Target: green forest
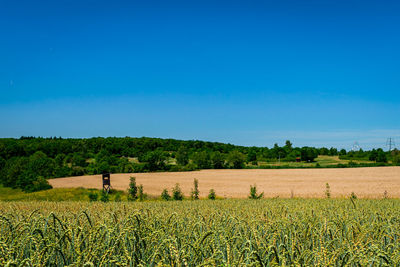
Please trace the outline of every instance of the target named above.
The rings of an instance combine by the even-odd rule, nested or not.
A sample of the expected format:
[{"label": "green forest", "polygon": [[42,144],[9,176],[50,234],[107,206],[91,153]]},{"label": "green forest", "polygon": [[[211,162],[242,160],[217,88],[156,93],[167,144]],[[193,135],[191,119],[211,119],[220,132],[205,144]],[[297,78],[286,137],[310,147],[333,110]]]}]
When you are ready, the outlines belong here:
[{"label": "green forest", "polygon": [[[400,154],[398,150],[386,152],[381,149],[374,149],[370,151],[347,151],[334,148],[294,147],[290,141],[286,141],[282,147],[276,144],[271,148],[238,146],[230,144],[192,140],[186,141],[171,139],[149,138],[145,137],[139,138],[126,137],[122,138],[113,137],[105,138],[100,137],[80,139],[60,138],[22,137],[18,139],[12,138],[0,138],[0,184],[6,187],[19,188],[27,192],[37,191],[50,188],[47,179],[61,177],[99,174],[107,172],[118,173],[165,171],[189,171],[201,169],[220,169],[229,168],[233,169],[248,168],[289,168],[289,165],[272,166],[259,164],[263,162],[313,162],[319,155],[334,156],[339,156],[339,159],[350,160],[349,164],[336,164],[328,167],[348,167],[398,165],[400,161]],[[372,163],[357,163],[356,160],[368,160]]]}]

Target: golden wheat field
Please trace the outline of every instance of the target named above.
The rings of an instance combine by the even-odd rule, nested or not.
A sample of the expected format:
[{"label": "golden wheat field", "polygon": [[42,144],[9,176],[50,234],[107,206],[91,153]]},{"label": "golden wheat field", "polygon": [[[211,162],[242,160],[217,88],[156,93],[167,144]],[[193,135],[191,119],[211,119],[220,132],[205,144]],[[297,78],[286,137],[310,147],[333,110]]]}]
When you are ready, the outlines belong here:
[{"label": "golden wheat field", "polygon": [[[199,180],[200,197],[205,197],[211,188],[215,190],[218,196],[229,198],[246,198],[249,193],[249,185],[256,184],[259,192],[264,192],[266,197],[301,197],[305,198],[316,197],[324,197],[325,193],[326,183],[330,185],[332,197],[340,197],[349,196],[353,191],[358,197],[371,198],[381,198],[386,190],[388,197],[400,197],[400,167],[375,167],[371,168],[298,169],[254,169],[232,170],[205,170],[189,172],[171,172],[111,174],[111,184],[114,189],[127,190],[130,176],[135,176],[138,184],[143,184],[145,192],[152,196],[160,195],[164,188],[171,189],[175,184],[179,183],[185,195],[189,195],[195,178]],[[50,184],[55,188],[73,187],[96,188],[101,188],[101,176],[97,175],[51,179]]]}]

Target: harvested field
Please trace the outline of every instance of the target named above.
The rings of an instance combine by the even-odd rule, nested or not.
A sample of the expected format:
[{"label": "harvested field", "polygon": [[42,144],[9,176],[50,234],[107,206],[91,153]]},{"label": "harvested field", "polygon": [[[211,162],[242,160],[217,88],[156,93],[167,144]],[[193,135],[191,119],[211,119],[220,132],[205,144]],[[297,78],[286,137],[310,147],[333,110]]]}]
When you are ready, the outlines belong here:
[{"label": "harvested field", "polygon": [[[250,184],[257,184],[258,192],[265,191],[265,197],[290,197],[293,191],[294,197],[324,197],[325,185],[329,182],[332,197],[338,197],[349,196],[353,191],[358,197],[381,198],[386,190],[389,197],[400,197],[400,167],[372,167],[368,168],[359,168],[305,169],[255,169],[233,170],[205,170],[189,172],[167,172],[145,173],[111,174],[111,184],[114,189],[127,190],[130,176],[135,176],[138,184],[143,184],[145,192],[151,195],[160,195],[164,188],[170,190],[178,182],[187,197],[193,186],[193,179],[197,178],[199,182],[200,197],[206,197],[211,188],[215,189],[218,196],[229,198],[247,198]],[[101,188],[101,175],[84,176],[50,179],[50,184],[55,188],[70,187]]]}]

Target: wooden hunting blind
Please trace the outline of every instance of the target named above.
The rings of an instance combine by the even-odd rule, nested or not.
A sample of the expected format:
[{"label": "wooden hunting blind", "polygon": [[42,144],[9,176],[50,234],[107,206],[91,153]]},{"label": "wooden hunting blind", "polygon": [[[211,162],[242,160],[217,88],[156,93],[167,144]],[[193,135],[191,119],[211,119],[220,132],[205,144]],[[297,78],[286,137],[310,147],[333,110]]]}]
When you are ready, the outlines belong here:
[{"label": "wooden hunting blind", "polygon": [[103,173],[102,176],[103,187],[103,191],[109,193],[110,189],[111,189],[110,178],[110,173]]}]

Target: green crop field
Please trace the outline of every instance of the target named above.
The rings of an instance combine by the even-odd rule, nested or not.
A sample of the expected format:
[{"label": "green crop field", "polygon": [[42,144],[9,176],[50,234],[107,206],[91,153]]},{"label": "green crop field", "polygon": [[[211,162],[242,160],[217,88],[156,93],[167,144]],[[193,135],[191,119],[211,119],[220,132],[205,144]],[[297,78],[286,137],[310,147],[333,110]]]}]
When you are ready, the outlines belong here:
[{"label": "green crop field", "polygon": [[374,200],[358,199],[266,199],[264,200],[212,200],[163,202],[159,201],[147,202],[92,203],[83,201],[69,202],[0,202],[0,266],[202,266],[400,266],[400,201],[391,199]]}]

